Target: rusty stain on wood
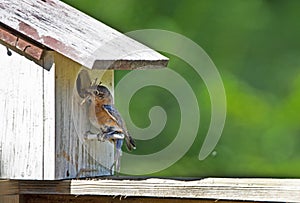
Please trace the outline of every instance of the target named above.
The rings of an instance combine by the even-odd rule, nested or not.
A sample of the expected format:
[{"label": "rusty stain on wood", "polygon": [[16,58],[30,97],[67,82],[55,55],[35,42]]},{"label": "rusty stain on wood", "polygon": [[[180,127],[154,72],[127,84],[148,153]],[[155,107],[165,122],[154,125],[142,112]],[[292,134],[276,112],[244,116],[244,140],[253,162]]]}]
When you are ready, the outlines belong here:
[{"label": "rusty stain on wood", "polygon": [[[52,66],[53,60],[49,56],[48,52],[49,52],[47,48],[32,42],[31,40],[26,39],[26,37],[19,33],[13,30],[9,29],[5,27],[0,24],[0,42],[9,48],[21,54],[40,65],[47,69]],[[36,31],[32,30],[29,32],[33,33]]]},{"label": "rusty stain on wood", "polygon": [[[20,21],[19,26],[19,31],[34,39],[38,41],[42,41],[45,45],[47,45],[53,49],[62,53],[67,52],[72,56],[78,54],[72,47],[68,46],[64,43],[50,36],[46,36],[44,35],[40,36],[37,30],[31,26],[26,23],[22,21]],[[33,15],[38,18],[40,17],[36,14]]]},{"label": "rusty stain on wood", "polygon": [[24,53],[37,60],[40,60],[42,56],[44,50],[43,49],[24,39],[20,37],[13,34],[4,28],[0,26],[0,40],[1,40],[11,46],[14,47]]},{"label": "rusty stain on wood", "polygon": [[57,155],[57,157],[63,156],[61,157],[65,158],[69,163],[71,160],[70,154],[69,156],[66,151],[63,150],[61,154],[62,155]]},{"label": "rusty stain on wood", "polygon": [[168,59],[157,52],[124,35],[96,20],[58,0],[47,0],[43,1],[29,0],[2,0],[0,4],[1,9],[0,22],[10,28],[25,35],[32,40],[45,46],[55,51],[88,68],[103,69],[107,69],[107,61],[119,62],[108,68],[121,69],[136,69],[145,64],[160,67],[166,66]]},{"label": "rusty stain on wood", "polygon": [[9,32],[1,27],[0,28],[0,39],[8,44],[12,46],[15,46],[16,44],[16,42],[18,38],[14,35]]},{"label": "rusty stain on wood", "polygon": [[74,56],[79,53],[75,53],[77,52],[72,47],[68,46],[64,43],[50,36],[42,36],[43,42],[48,45],[50,45],[53,49],[63,53],[66,52],[68,52],[71,56],[75,57]]},{"label": "rusty stain on wood", "polygon": [[26,23],[22,21],[19,24],[19,30],[25,34],[25,35],[30,36],[33,38],[39,39],[40,37],[36,29],[32,27]]},{"label": "rusty stain on wood", "polygon": [[77,159],[78,161],[78,156],[76,153],[74,161],[69,154],[65,151],[63,150],[61,153],[56,155],[56,158],[60,158],[62,157],[68,162],[72,164],[70,165],[74,165],[76,168],[77,170],[78,168],[78,163]]},{"label": "rusty stain on wood", "polygon": [[39,60],[42,58],[43,51],[44,50],[24,40],[19,38],[16,44],[16,48],[20,50],[34,58],[34,59]]}]

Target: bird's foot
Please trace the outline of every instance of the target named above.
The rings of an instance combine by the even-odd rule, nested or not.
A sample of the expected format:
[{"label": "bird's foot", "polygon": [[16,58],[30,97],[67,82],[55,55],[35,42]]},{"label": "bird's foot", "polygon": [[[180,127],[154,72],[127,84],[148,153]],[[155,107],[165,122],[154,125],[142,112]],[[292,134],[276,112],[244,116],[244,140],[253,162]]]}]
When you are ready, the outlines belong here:
[{"label": "bird's foot", "polygon": [[107,133],[104,133],[103,135],[103,139],[108,140],[123,140],[125,137],[125,135],[121,133],[117,132],[111,132]]},{"label": "bird's foot", "polygon": [[98,141],[104,142],[106,139],[104,134],[100,133],[98,133],[97,136]]},{"label": "bird's foot", "polygon": [[98,134],[96,133],[90,132],[92,131],[87,131],[83,136],[85,140],[97,140],[98,138]]}]

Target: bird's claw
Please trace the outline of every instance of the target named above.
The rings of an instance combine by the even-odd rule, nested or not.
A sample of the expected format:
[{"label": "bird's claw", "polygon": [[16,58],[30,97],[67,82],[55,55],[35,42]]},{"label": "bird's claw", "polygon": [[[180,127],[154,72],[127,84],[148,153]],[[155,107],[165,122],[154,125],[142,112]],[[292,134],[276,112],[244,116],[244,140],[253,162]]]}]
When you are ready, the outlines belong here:
[{"label": "bird's claw", "polygon": [[98,141],[104,142],[105,140],[105,135],[101,133],[98,133],[97,136]]}]

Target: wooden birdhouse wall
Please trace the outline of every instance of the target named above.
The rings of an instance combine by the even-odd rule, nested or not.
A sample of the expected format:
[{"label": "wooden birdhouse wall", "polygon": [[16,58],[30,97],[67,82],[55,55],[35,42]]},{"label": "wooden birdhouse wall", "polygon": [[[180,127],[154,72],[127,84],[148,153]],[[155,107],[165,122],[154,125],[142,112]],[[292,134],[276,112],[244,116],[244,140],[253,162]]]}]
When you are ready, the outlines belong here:
[{"label": "wooden birdhouse wall", "polygon": [[55,110],[56,114],[55,125],[56,142],[55,157],[56,162],[55,173],[55,178],[73,178],[77,176],[111,175],[109,169],[113,162],[113,145],[109,143],[100,142],[96,140],[85,140],[84,137],[85,132],[89,131],[91,127],[87,113],[87,104],[81,105],[82,99],[79,94],[76,84],[77,77],[82,70],[86,71],[89,75],[91,79],[97,78],[112,91],[113,89],[113,70],[104,71],[102,70],[89,70],[74,61],[70,60],[59,54],[55,54]]},{"label": "wooden birdhouse wall", "polygon": [[[0,128],[2,131],[0,134],[0,178],[21,179],[36,179],[40,180],[51,179],[75,178],[81,170],[81,176],[110,175],[109,167],[113,164],[113,146],[109,143],[102,143],[96,140],[84,140],[83,136],[85,131],[91,127],[89,122],[85,105],[80,105],[82,99],[78,94],[76,86],[77,77],[79,72],[86,69],[79,64],[57,53],[54,53],[54,64],[50,71],[45,70],[31,61],[20,55],[14,52],[11,57],[6,54],[6,48],[0,44],[0,53],[1,57],[0,66],[0,92],[1,96],[0,105]],[[108,86],[109,89],[113,90],[113,71],[98,71],[86,70],[91,78],[100,77],[104,85]]]},{"label": "wooden birdhouse wall", "polygon": [[45,82],[51,77],[52,72],[47,72],[34,63],[13,52],[11,57],[6,54],[6,48],[0,44],[0,55],[1,59],[0,64],[0,92],[1,96],[0,105],[0,127],[1,131],[0,136],[0,178],[37,179],[43,178],[44,142],[44,131],[48,130],[46,125],[49,124],[44,105],[44,97],[49,96],[44,93],[45,85],[49,83]]}]

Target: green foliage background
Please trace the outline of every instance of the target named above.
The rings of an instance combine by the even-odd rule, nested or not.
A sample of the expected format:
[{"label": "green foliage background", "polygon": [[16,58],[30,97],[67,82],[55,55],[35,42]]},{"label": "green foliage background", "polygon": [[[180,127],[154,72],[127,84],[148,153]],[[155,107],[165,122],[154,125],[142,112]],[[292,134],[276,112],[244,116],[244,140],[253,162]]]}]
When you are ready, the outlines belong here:
[{"label": "green foliage background", "polygon": [[[222,77],[225,86],[227,98],[227,118],[223,134],[215,150],[215,154],[202,161],[198,161],[198,154],[210,121],[210,102],[207,90],[201,78],[195,77],[195,73],[192,68],[176,57],[167,55],[170,59],[169,67],[181,74],[189,83],[197,95],[201,112],[201,123],[198,136],[193,145],[186,155],[174,165],[163,171],[149,175],[160,176],[193,176],[204,177],[208,176],[259,177],[300,177],[300,112],[300,14],[300,0],[253,0],[249,1],[235,0],[218,1],[214,0],[153,0],[149,1],[133,0],[63,0],[67,3],[112,27],[124,33],[129,31],[148,28],[162,29],[176,32],[186,36],[201,46],[209,55],[216,65]],[[147,87],[136,93],[131,102],[130,113],[135,124],[141,127],[149,126],[148,111],[154,105],[161,105],[168,114],[168,122],[166,127],[158,137],[152,140],[137,142],[138,148],[135,153],[142,154],[154,152],[167,146],[175,136],[180,122],[180,110],[175,98],[168,91],[155,87]],[[116,71],[116,84],[125,74],[129,71]]]}]

